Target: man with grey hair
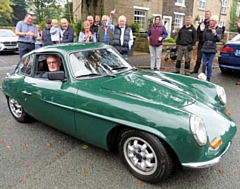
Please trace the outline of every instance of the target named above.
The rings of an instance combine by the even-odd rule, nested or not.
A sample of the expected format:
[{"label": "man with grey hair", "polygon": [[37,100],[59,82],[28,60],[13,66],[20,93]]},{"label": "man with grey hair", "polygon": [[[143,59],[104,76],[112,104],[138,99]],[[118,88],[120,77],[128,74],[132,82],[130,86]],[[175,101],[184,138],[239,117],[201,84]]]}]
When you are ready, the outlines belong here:
[{"label": "man with grey hair", "polygon": [[71,27],[70,29],[68,21],[66,18],[62,18],[61,21],[61,26],[62,26],[61,28],[63,32],[63,37],[60,42],[61,43],[70,43],[74,42],[74,31]]},{"label": "man with grey hair", "polygon": [[87,15],[87,20],[90,24],[90,31],[93,33],[97,33],[98,31],[98,26],[94,24],[94,20],[93,16],[89,15],[88,17]]},{"label": "man with grey hair", "polygon": [[[127,60],[128,58],[128,51],[132,49],[131,48],[133,44],[133,38],[132,29],[126,25],[126,18],[124,15],[120,15],[118,19],[118,25],[114,26],[113,29],[114,30],[113,37],[113,47],[115,47],[123,57]],[[113,17],[111,15],[108,24],[112,22],[111,18]],[[114,12],[115,14],[115,9]],[[112,14],[113,10],[111,13]]]},{"label": "man with grey hair", "polygon": [[185,75],[189,75],[190,64],[192,55],[193,46],[195,45],[196,41],[196,30],[192,24],[192,20],[191,16],[187,16],[185,19],[185,25],[180,29],[178,33],[178,37],[176,42],[177,48],[178,46],[177,54],[176,69],[175,73],[180,73],[181,63],[183,55],[184,55],[185,63]]},{"label": "man with grey hair", "polygon": [[101,24],[98,28],[97,37],[97,41],[103,43],[110,45],[112,45],[113,39],[113,29],[112,25],[110,26],[107,25],[107,22],[109,18],[107,15],[103,15],[102,18],[102,26]]}]

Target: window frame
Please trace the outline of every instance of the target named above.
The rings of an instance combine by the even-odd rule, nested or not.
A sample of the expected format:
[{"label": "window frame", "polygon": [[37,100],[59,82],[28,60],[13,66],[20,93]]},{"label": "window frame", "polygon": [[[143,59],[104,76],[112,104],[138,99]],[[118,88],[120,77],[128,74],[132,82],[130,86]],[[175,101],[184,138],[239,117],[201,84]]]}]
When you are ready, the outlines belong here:
[{"label": "window frame", "polygon": [[[147,29],[148,26],[147,23],[148,25],[147,21],[149,8],[147,7],[145,7],[133,6],[134,11],[134,22],[135,22],[139,23],[140,27],[140,29],[145,29],[143,30]],[[140,11],[145,13],[145,15],[139,15],[135,14],[137,12],[135,11]],[[139,21],[136,21],[135,18],[136,17],[140,18]],[[141,18],[145,18],[143,20],[144,24],[141,24],[142,20]]]},{"label": "window frame", "polygon": [[[198,8],[202,10],[205,10],[206,8],[206,0],[199,0],[199,3]],[[205,6],[203,7],[199,6],[202,5],[201,4]]]},{"label": "window frame", "polygon": [[228,0],[224,0],[222,1],[221,14],[227,14]]},{"label": "window frame", "polygon": [[[187,7],[185,5],[185,0],[175,0],[175,6]],[[177,1],[181,1],[182,2],[177,2]]]}]

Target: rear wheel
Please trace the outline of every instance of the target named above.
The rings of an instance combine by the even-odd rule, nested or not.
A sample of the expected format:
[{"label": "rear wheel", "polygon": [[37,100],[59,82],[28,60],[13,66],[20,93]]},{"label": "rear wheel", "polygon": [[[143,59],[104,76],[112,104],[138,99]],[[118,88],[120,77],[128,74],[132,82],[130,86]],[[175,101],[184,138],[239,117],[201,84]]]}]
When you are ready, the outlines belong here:
[{"label": "rear wheel", "polygon": [[30,117],[25,111],[22,107],[17,101],[10,97],[7,97],[8,106],[11,113],[15,119],[19,122],[28,122],[30,119]]},{"label": "rear wheel", "polygon": [[232,72],[232,70],[227,68],[220,67],[221,72],[224,74],[228,74]]},{"label": "rear wheel", "polygon": [[124,163],[133,175],[139,179],[151,183],[157,183],[164,180],[169,176],[172,171],[173,167],[173,161],[171,156],[166,149],[159,139],[155,136],[146,132],[133,130],[128,130],[122,134],[121,139],[119,145],[119,153]]}]

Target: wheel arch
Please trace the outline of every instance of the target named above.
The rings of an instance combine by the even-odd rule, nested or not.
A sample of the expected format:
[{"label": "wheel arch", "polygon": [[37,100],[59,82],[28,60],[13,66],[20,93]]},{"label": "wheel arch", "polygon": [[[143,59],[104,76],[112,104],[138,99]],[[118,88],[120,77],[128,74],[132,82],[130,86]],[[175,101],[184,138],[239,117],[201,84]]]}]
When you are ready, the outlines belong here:
[{"label": "wheel arch", "polygon": [[168,141],[166,136],[158,130],[151,128],[150,131],[148,127],[148,129],[141,129],[123,125],[118,125],[112,129],[109,133],[107,138],[107,142],[109,151],[117,153],[118,151],[118,145],[120,141],[121,137],[121,136],[125,131],[130,130],[136,130],[146,132],[153,135],[157,137],[163,145],[171,154],[175,162],[178,163],[180,162],[178,157],[170,141]]}]

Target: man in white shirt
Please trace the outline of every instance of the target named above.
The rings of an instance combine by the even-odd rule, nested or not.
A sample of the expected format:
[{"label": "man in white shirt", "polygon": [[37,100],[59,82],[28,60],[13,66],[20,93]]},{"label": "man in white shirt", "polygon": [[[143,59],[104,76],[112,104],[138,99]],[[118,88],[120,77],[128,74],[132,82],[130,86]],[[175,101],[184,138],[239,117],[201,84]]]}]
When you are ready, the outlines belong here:
[{"label": "man in white shirt", "polygon": [[[113,28],[114,33],[113,36],[113,45],[126,60],[127,60],[128,56],[128,51],[132,49],[131,48],[133,44],[133,38],[132,29],[126,25],[126,17],[122,15],[118,18],[118,25],[117,25],[114,27]],[[108,21],[108,25],[111,25],[112,20],[111,20],[113,15],[114,15],[113,11],[112,11],[110,16],[110,20]]]}]

